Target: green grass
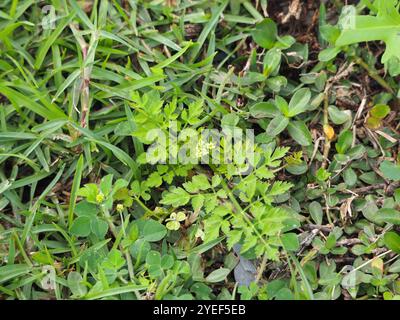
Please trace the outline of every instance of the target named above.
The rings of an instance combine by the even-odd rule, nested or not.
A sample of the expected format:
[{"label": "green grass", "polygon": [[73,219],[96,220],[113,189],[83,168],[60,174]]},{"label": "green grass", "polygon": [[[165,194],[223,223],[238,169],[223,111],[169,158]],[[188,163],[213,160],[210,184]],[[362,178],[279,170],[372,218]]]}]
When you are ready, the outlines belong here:
[{"label": "green grass", "polygon": [[[398,73],[400,62],[386,36],[368,39],[389,42],[390,60],[381,60],[385,47],[379,42],[359,43],[354,39],[337,44],[341,30],[326,21],[327,13],[339,17],[341,1],[329,1],[325,6],[316,1],[310,11],[319,11],[319,21],[311,21],[303,14],[282,24],[281,9],[274,1],[198,0],[87,1],[55,0],[44,3],[30,0],[5,0],[0,3],[0,299],[259,299],[400,299],[400,242],[400,185]],[[155,128],[168,135],[173,120],[179,133],[232,128],[255,130],[255,145],[249,147],[256,156],[251,174],[233,174],[240,167],[237,163],[201,164],[150,164],[145,157],[152,141],[145,135]],[[400,15],[394,1],[361,1],[355,8],[358,15],[392,14],[393,21],[400,21]],[[199,145],[181,139],[178,143],[196,151]],[[227,143],[208,149],[228,150]],[[244,145],[235,145],[234,150],[243,150]],[[350,30],[341,37],[351,37]]]}]

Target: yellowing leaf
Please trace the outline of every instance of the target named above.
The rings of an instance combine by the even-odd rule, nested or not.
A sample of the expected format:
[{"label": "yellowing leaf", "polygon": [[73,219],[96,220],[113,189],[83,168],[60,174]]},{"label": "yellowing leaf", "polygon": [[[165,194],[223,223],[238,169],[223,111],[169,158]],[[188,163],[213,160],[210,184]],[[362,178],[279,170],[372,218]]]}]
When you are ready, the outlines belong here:
[{"label": "yellowing leaf", "polygon": [[329,125],[324,125],[323,129],[326,137],[327,137],[329,141],[330,139],[330,141],[334,139],[335,135],[335,132],[333,128],[328,124]]},{"label": "yellowing leaf", "polygon": [[184,212],[181,211],[177,213],[176,218],[177,221],[184,221],[186,218],[186,216]]},{"label": "yellowing leaf", "polygon": [[381,272],[383,272],[384,263],[382,259],[377,257],[373,259],[371,263],[371,267],[374,268],[378,269]]},{"label": "yellowing leaf", "polygon": [[367,118],[366,125],[369,129],[374,129],[372,130],[378,129],[381,125],[381,119],[376,118],[372,116],[370,116]]},{"label": "yellowing leaf", "polygon": [[379,119],[383,119],[389,114],[391,110],[389,106],[384,104],[377,104],[371,109],[370,114],[373,117]]},{"label": "yellowing leaf", "polygon": [[168,230],[172,230],[174,231],[179,230],[180,226],[180,223],[178,221],[174,220],[170,221],[166,224],[166,226]]}]

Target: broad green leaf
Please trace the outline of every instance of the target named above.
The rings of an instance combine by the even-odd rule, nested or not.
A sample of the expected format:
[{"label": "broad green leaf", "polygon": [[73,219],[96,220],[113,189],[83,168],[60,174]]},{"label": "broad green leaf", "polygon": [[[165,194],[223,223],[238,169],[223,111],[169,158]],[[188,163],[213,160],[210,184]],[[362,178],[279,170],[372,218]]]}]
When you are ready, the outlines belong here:
[{"label": "broad green leaf", "polygon": [[174,258],[170,255],[163,255],[161,259],[161,262],[160,266],[165,270],[172,268],[174,264]]},{"label": "broad green leaf", "polygon": [[258,103],[254,104],[256,105],[251,106],[249,110],[252,117],[257,118],[265,118],[265,117],[269,118],[273,118],[276,116],[280,115],[280,113],[274,103],[270,102],[262,102]]},{"label": "broad green leaf", "polygon": [[343,173],[343,177],[345,182],[348,187],[352,187],[357,184],[358,177],[355,171],[351,168],[347,168]]},{"label": "broad green leaf", "polygon": [[387,249],[389,249],[398,254],[400,254],[400,236],[395,232],[392,231],[390,232],[385,233],[384,238],[385,245],[389,248]]},{"label": "broad green leaf", "polygon": [[288,117],[292,117],[304,112],[308,109],[308,105],[311,98],[311,93],[310,89],[306,88],[302,88],[302,89],[297,90],[291,99],[288,106],[289,110]]},{"label": "broad green leaf", "polygon": [[220,282],[224,280],[228,275],[230,272],[230,270],[226,268],[222,268],[215,270],[208,275],[205,279],[206,282],[213,283]]},{"label": "broad green leaf", "polygon": [[99,211],[99,210],[95,204],[87,202],[88,201],[80,201],[76,206],[75,208],[75,212],[77,216],[87,216],[91,217],[96,216]]},{"label": "broad green leaf", "polygon": [[282,114],[286,116],[287,117],[289,117],[289,106],[286,100],[283,98],[279,96],[276,96],[275,99],[275,103],[278,108]]},{"label": "broad green leaf", "polygon": [[282,88],[287,86],[288,82],[287,78],[278,75],[278,76],[268,78],[265,82],[270,89],[276,93],[280,92]]},{"label": "broad green leaf", "polygon": [[99,218],[92,218],[91,221],[91,230],[99,239],[103,239],[107,232],[109,227],[106,221],[103,220]]},{"label": "broad green leaf", "polygon": [[284,130],[285,130],[289,122],[289,119],[282,115],[278,115],[280,116],[275,117],[269,124],[266,130],[266,133],[271,136],[274,137],[276,136]]},{"label": "broad green leaf", "polygon": [[133,245],[129,249],[132,256],[136,261],[136,265],[138,265],[145,260],[147,253],[151,250],[151,246],[149,242],[141,238],[137,240],[136,240]]},{"label": "broad green leaf", "polygon": [[335,106],[329,106],[328,109],[328,113],[330,118],[334,124],[340,125],[345,123],[346,122],[351,120],[351,111],[347,110],[340,110]]},{"label": "broad green leaf", "polygon": [[328,24],[327,24],[320,26],[319,31],[322,37],[331,44],[334,44],[339,36],[340,36],[340,32],[339,28],[333,26]]},{"label": "broad green leaf", "polygon": [[275,23],[272,19],[268,18],[267,18],[255,26],[257,27],[251,33],[254,40],[257,44],[266,49],[271,49],[276,41],[277,37],[277,27]]},{"label": "broad green leaf", "polygon": [[150,219],[145,222],[143,230],[143,239],[150,242],[155,242],[160,240],[164,238],[167,233],[167,231],[166,227],[157,221],[155,220]]},{"label": "broad green leaf", "polygon": [[292,121],[294,120],[290,121],[287,127],[289,133],[292,138],[301,145],[304,146],[308,146],[312,144],[312,137],[307,126],[306,125],[303,121]]},{"label": "broad green leaf", "polygon": [[318,202],[314,201],[310,203],[309,207],[309,211],[312,218],[317,225],[321,225],[323,220],[323,212],[321,204]]},{"label": "broad green leaf", "polygon": [[335,146],[338,153],[341,154],[345,154],[347,150],[351,147],[353,140],[353,134],[351,131],[347,130],[345,130],[339,135],[338,140]]},{"label": "broad green leaf", "polygon": [[[364,16],[359,15],[354,18],[354,26],[342,30],[340,35],[335,44],[337,46],[344,46],[356,43],[372,41],[384,41],[386,45],[386,49],[381,60],[383,64],[387,64],[390,59],[394,57],[400,60],[400,52],[398,49],[398,45],[400,29],[400,15],[398,9],[393,1],[379,1],[382,5],[379,9],[377,16],[364,15]],[[382,4],[386,3],[386,7]]]},{"label": "broad green leaf", "polygon": [[379,119],[383,119],[389,114],[391,110],[389,106],[384,104],[377,104],[371,109],[370,114],[375,118]]},{"label": "broad green leaf", "polygon": [[366,198],[367,201],[362,209],[362,214],[363,212],[364,217],[371,221],[376,223],[376,215],[379,209],[378,208],[374,200],[372,199]]},{"label": "broad green leaf", "polygon": [[275,73],[279,66],[281,62],[281,50],[276,48],[271,48],[266,54],[263,61],[264,69],[263,73],[265,76],[269,76],[270,74]]},{"label": "broad green leaf", "polygon": [[383,209],[379,209],[376,214],[375,219],[378,223],[383,222],[389,223],[397,225],[400,225],[400,212],[397,210],[389,208],[381,208]]},{"label": "broad green leaf", "polygon": [[389,268],[388,271],[392,273],[400,273],[400,260],[395,261]]},{"label": "broad green leaf", "polygon": [[400,165],[397,165],[392,162],[386,160],[381,163],[380,168],[379,168],[385,178],[394,181],[399,181],[400,179]]},{"label": "broad green leaf", "polygon": [[68,274],[67,281],[68,286],[71,291],[75,296],[79,297],[85,295],[87,292],[87,287],[82,283],[83,279],[80,273],[73,271]]},{"label": "broad green leaf", "polygon": [[126,262],[122,255],[121,251],[120,251],[116,249],[111,249],[111,250],[108,254],[106,259],[103,261],[102,266],[105,268],[112,270],[118,270],[122,268],[125,264]]},{"label": "broad green leaf", "polygon": [[146,263],[149,265],[160,265],[161,263],[161,254],[157,251],[153,250],[149,252],[148,252],[146,256]]},{"label": "broad green leaf", "polygon": [[91,220],[89,217],[85,216],[81,216],[77,218],[76,218],[73,223],[70,230],[71,234],[72,234],[79,237],[86,237],[90,234],[91,230],[90,226]]},{"label": "broad green leaf", "polygon": [[281,239],[284,249],[288,251],[296,251],[299,249],[300,245],[297,234],[291,233],[286,233],[281,236]]},{"label": "broad green leaf", "polygon": [[318,59],[323,62],[327,62],[333,59],[341,52],[341,48],[339,47],[329,47],[331,48],[327,48],[319,52]]}]

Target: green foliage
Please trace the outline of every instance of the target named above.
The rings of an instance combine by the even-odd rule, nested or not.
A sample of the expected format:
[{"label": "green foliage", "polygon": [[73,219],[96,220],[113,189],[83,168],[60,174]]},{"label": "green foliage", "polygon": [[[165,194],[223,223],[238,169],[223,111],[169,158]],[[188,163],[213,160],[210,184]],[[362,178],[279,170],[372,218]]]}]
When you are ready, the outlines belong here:
[{"label": "green foliage", "polygon": [[347,28],[341,31],[340,36],[336,39],[335,46],[343,46],[355,43],[380,40],[385,42],[386,46],[386,50],[382,57],[382,63],[388,67],[388,63],[400,63],[400,57],[396,45],[399,39],[398,33],[400,29],[400,15],[396,0],[375,0],[373,4],[374,9],[373,15],[370,16],[360,15],[355,16],[355,24],[354,28]]},{"label": "green foliage", "polygon": [[370,112],[367,121],[368,126],[372,129],[378,129],[382,124],[382,120],[391,112],[390,107],[384,104],[378,104],[373,107]]},{"label": "green foliage", "polygon": [[283,98],[279,96],[276,96],[274,101],[257,103],[250,108],[251,115],[256,118],[273,118],[269,123],[266,129],[267,134],[274,137],[280,134],[283,130],[287,129],[292,138],[298,143],[303,146],[308,146],[312,143],[312,138],[308,128],[304,122],[300,120],[292,120],[290,119],[302,113],[306,112],[309,107],[309,102],[311,98],[311,91],[307,88],[303,88],[295,91],[289,103]]},{"label": "green foliage", "polygon": [[393,164],[392,162],[387,161],[383,161],[380,166],[380,170],[381,170],[385,178],[390,179],[388,180],[399,181],[400,179],[400,165]]},{"label": "green foliage", "polygon": [[390,72],[392,76],[398,75],[400,71],[398,67],[400,60],[400,56],[396,46],[399,39],[398,36],[400,28],[400,14],[397,0],[374,0],[370,6],[371,10],[369,15],[365,15],[357,14],[357,8],[354,6],[345,6],[342,12],[341,18],[336,27],[326,25],[322,28],[321,33],[325,40],[329,42],[332,46],[322,51],[319,56],[320,61],[329,61],[336,57],[339,52],[346,46],[363,42],[378,41],[383,41],[386,46],[384,54],[382,56],[381,61]]},{"label": "green foliage", "polygon": [[256,25],[256,26],[252,33],[252,36],[255,42],[262,47],[266,49],[271,49],[274,45],[277,38],[277,27],[275,23],[272,19],[268,18]]},{"label": "green foliage", "polygon": [[[212,1],[51,1],[56,14],[55,21],[47,21],[40,1],[0,1],[0,299],[64,300],[68,299],[157,300],[191,299],[206,300],[241,299],[277,300],[400,299],[399,227],[400,223],[399,84],[394,76],[400,74],[400,56],[397,49],[400,23],[399,0],[367,0],[340,9],[340,0],[325,5],[315,1],[295,14],[265,1],[216,0]],[[189,139],[207,131],[248,130],[255,134],[254,144],[232,141],[225,137],[218,142]],[[222,155],[231,150],[243,161],[226,161]],[[175,151],[183,149],[190,161],[184,162]],[[213,162],[197,161],[218,151]],[[152,149],[156,141],[163,147],[162,151]],[[339,21],[335,27],[326,21]]]}]

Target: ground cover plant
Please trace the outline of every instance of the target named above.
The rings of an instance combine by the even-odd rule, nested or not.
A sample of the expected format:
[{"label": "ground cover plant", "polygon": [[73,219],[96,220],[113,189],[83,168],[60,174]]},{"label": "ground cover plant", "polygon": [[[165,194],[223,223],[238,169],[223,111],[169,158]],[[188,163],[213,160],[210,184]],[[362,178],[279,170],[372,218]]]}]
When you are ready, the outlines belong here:
[{"label": "ground cover plant", "polygon": [[[400,3],[396,0],[327,1],[221,0],[48,0],[3,0],[0,4],[0,299],[176,299],[309,300],[364,299],[395,300],[400,299],[400,124],[399,77]],[[246,133],[246,139],[235,139],[237,133]]]}]

